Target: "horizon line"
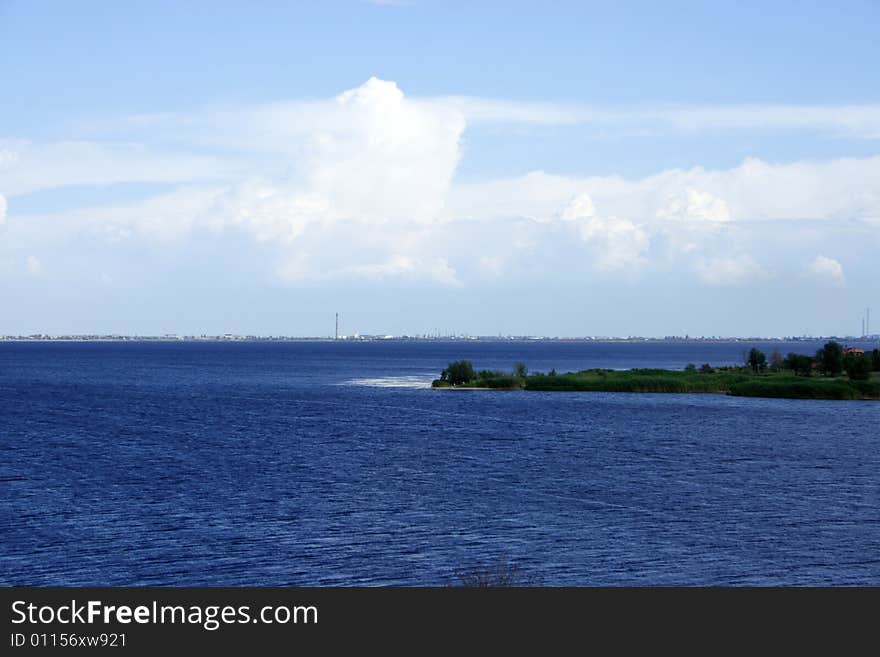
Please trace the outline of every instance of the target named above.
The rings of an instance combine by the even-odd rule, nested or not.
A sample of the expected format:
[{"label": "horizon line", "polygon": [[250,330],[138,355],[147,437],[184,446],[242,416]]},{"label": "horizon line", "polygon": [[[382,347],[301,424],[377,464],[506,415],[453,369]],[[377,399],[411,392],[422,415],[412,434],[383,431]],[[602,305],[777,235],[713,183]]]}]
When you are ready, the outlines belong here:
[{"label": "horizon line", "polygon": [[341,342],[407,341],[442,342],[555,341],[613,342],[728,342],[751,341],[786,342],[829,340],[845,340],[869,342],[880,342],[880,334],[860,335],[815,335],[809,334],[777,336],[698,335],[630,336],[587,335],[577,336],[556,336],[521,334],[474,335],[466,334],[435,335],[427,334],[361,334],[334,336],[322,336],[220,333],[216,334],[182,334],[172,333],[150,334],[92,333],[32,333],[28,334],[0,334],[0,342],[92,341],[210,342],[308,341]]}]

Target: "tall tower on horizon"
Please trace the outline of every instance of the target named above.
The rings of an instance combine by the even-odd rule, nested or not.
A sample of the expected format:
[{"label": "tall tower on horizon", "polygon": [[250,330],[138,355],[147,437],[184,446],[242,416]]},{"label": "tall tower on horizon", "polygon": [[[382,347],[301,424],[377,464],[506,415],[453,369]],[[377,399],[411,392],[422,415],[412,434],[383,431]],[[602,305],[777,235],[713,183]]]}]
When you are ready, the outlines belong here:
[{"label": "tall tower on horizon", "polygon": [[339,338],[339,315],[338,311],[335,315],[335,339],[338,340]]}]

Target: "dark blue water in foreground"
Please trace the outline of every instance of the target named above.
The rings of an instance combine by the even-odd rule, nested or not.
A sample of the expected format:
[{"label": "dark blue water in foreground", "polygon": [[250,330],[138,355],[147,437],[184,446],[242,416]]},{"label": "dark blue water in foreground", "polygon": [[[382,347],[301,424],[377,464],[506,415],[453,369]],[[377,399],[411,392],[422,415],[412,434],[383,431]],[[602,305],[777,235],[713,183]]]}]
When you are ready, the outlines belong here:
[{"label": "dark blue water in foreground", "polygon": [[[223,585],[438,584],[454,582],[454,572],[493,564],[503,555],[546,584],[880,584],[880,403],[747,399],[713,395],[436,391],[420,388],[451,359],[470,357],[477,367],[510,367],[519,360],[538,370],[596,367],[681,367],[690,362],[738,362],[746,344],[392,343],[249,344],[59,343],[0,343],[0,583],[20,585]],[[779,349],[814,352],[818,345],[802,343]]]}]

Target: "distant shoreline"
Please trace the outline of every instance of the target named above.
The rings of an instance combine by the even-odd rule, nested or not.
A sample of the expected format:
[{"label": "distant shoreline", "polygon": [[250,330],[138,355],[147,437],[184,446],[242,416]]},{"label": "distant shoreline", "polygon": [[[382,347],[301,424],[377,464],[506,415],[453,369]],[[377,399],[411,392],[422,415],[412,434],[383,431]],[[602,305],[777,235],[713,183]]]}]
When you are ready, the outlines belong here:
[{"label": "distant shoreline", "polygon": [[844,342],[880,343],[880,335],[859,336],[723,337],[680,337],[670,336],[661,338],[577,337],[482,336],[468,337],[364,336],[340,338],[324,337],[262,336],[99,336],[73,335],[67,336],[36,335],[32,336],[0,336],[0,343],[89,342],[119,342],[192,343],[283,343],[306,342],[343,343],[381,342],[456,343],[598,343],[642,344],[647,343],[686,344],[777,343],[815,342],[833,340]]}]

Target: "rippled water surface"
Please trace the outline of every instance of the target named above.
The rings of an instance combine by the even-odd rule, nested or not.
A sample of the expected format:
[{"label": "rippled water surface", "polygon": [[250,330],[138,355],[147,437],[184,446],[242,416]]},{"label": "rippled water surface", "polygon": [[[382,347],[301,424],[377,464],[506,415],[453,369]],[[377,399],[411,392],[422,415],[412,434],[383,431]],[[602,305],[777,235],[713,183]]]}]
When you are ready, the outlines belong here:
[{"label": "rippled water surface", "polygon": [[[420,343],[248,343],[0,343],[0,584],[37,585],[157,584],[164,585],[446,584],[460,571],[491,564],[503,555],[546,584],[880,584],[880,403],[737,399],[718,395],[434,391],[423,387],[451,360],[467,356],[479,367],[510,367],[519,360],[539,370],[597,367],[682,367],[689,362],[738,362],[746,344]],[[780,349],[813,352],[818,345],[801,343]]]}]

